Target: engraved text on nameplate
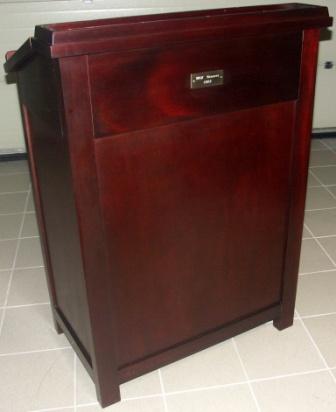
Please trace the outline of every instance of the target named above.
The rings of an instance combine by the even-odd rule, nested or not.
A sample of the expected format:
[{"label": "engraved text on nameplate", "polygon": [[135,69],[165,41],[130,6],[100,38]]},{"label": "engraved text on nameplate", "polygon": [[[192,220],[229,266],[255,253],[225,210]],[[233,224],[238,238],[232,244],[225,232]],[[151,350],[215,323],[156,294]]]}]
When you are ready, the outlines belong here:
[{"label": "engraved text on nameplate", "polygon": [[196,73],[192,73],[190,76],[190,85],[191,89],[195,89],[223,85],[224,77],[224,71],[222,70],[214,70],[212,71]]}]

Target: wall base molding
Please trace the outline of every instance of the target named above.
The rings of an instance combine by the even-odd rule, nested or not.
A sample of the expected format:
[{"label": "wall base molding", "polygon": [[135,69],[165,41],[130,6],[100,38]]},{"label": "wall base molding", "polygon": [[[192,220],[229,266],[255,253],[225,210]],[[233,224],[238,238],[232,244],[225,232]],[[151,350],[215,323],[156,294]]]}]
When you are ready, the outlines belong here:
[{"label": "wall base molding", "polygon": [[312,138],[336,138],[336,127],[334,128],[319,128],[313,129],[312,136]]},{"label": "wall base molding", "polygon": [[27,160],[28,158],[27,152],[17,152],[19,151],[14,152],[10,152],[2,153],[0,150],[0,162],[5,161],[12,161],[23,160]]}]

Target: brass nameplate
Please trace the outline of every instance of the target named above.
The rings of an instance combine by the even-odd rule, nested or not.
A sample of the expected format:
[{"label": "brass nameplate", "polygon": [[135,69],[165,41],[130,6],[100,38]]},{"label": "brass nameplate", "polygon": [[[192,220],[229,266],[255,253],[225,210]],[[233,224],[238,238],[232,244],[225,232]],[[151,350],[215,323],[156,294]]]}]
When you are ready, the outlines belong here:
[{"label": "brass nameplate", "polygon": [[212,71],[196,73],[192,73],[190,76],[190,85],[191,89],[194,89],[210,87],[216,86],[223,85],[224,79],[224,71],[222,70],[214,70]]}]

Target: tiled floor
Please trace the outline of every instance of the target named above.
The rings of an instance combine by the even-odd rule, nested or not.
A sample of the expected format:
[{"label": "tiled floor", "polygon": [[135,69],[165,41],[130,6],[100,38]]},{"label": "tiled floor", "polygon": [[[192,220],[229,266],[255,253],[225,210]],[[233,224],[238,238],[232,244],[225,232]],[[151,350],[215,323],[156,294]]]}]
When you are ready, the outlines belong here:
[{"label": "tiled floor", "polygon": [[[279,412],[336,412],[336,138],[313,141],[297,303],[297,316],[293,327],[281,332],[277,331],[271,324],[267,324],[121,386],[122,402],[105,410],[113,412]],[[50,316],[50,311],[28,172],[25,162],[0,163],[0,412],[53,411],[66,412],[99,412],[100,408],[96,402],[94,386],[63,335],[59,336],[54,332]]]}]

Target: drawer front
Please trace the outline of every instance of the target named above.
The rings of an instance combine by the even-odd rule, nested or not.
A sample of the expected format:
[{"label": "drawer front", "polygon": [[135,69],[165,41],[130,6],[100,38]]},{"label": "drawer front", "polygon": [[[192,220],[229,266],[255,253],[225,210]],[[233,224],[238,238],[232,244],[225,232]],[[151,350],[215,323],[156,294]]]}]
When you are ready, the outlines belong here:
[{"label": "drawer front", "polygon": [[[100,137],[160,126],[179,121],[190,120],[199,117],[296,99],[298,90],[302,38],[300,32],[287,34],[246,37],[201,43],[197,42],[179,46],[173,46],[152,50],[140,50],[121,53],[111,53],[89,56],[90,78],[95,136]],[[191,74],[222,71],[223,79],[219,81],[212,81],[211,87],[191,88]]]}]

